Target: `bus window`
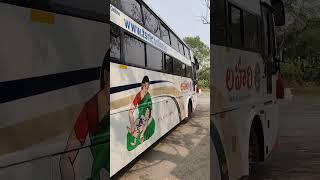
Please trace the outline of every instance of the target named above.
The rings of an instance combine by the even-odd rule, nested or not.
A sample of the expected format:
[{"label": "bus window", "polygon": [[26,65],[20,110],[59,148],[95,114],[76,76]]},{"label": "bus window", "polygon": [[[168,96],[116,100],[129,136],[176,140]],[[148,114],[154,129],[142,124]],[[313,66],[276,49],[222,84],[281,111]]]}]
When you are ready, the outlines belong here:
[{"label": "bus window", "polygon": [[169,30],[161,24],[160,29],[161,27],[161,36],[162,40],[168,44],[169,45],[171,45],[170,39]]},{"label": "bus window", "polygon": [[129,35],[125,34],[124,37],[124,54],[126,62],[126,63],[142,67],[145,67],[145,44],[141,41]]},{"label": "bus window", "polygon": [[270,50],[270,41],[269,36],[270,38],[269,24],[269,20],[268,11],[269,11],[267,7],[263,6],[263,42],[264,42],[263,46],[265,58],[266,56],[267,58],[270,51],[269,48]]},{"label": "bus window", "polygon": [[160,37],[160,23],[156,16],[154,16],[144,5],[143,8],[143,15],[146,28],[152,32],[154,34],[159,37]]},{"label": "bus window", "polygon": [[148,67],[155,70],[162,70],[163,66],[162,59],[162,52],[149,45],[146,46],[147,62],[147,67]]},{"label": "bus window", "polygon": [[275,52],[275,40],[274,29],[274,25],[273,16],[270,12],[268,13],[269,17],[269,24],[270,38],[269,36],[270,40],[270,56],[273,56]]},{"label": "bus window", "polygon": [[183,55],[184,55],[184,51],[182,43],[180,41],[178,42],[179,48],[179,52]]},{"label": "bus window", "polygon": [[121,5],[124,12],[138,22],[142,24],[143,22],[142,18],[141,7],[140,3],[135,0],[121,0]]},{"label": "bus window", "polygon": [[189,49],[185,46],[184,45],[185,53],[185,57],[188,59],[190,59],[189,54]]},{"label": "bus window", "polygon": [[241,47],[242,45],[242,35],[241,18],[241,14],[242,14],[240,9],[232,5],[229,6],[230,20],[229,18],[230,23],[231,37],[231,42],[232,46],[237,47]]},{"label": "bus window", "polygon": [[173,58],[168,55],[165,54],[165,59],[164,57],[165,61],[165,72],[171,74],[173,73]]},{"label": "bus window", "polygon": [[120,40],[120,31],[118,27],[112,25],[110,26],[111,28],[111,41],[110,45],[111,49],[110,54],[110,58],[113,60],[119,61],[120,59],[120,51],[121,47]]},{"label": "bus window", "polygon": [[186,77],[191,78],[192,78],[192,67],[191,66],[187,66],[186,71]]},{"label": "bus window", "polygon": [[256,16],[251,14],[244,11],[243,13],[244,29],[244,43],[246,48],[253,50],[257,50],[258,48],[258,33],[257,35],[258,29],[258,20]]},{"label": "bus window", "polygon": [[173,73],[176,75],[177,75],[181,76],[182,72],[181,74],[182,68],[182,66],[180,61],[176,59],[174,59],[173,62],[173,69],[174,69]]},{"label": "bus window", "polygon": [[186,76],[186,65],[183,63],[181,63],[181,74],[180,75],[184,77]]},{"label": "bus window", "polygon": [[211,32],[210,37],[211,35],[212,40],[215,44],[226,45],[226,31],[227,33],[226,26],[226,4],[225,6],[226,2],[225,0],[214,0],[212,6],[209,6],[212,8],[211,13],[212,13],[211,17],[215,18],[211,21],[214,23],[211,23],[213,27],[211,28]]},{"label": "bus window", "polygon": [[172,47],[176,50],[179,51],[178,38],[171,32],[170,31],[171,43]]},{"label": "bus window", "polygon": [[267,93],[270,94],[272,93],[272,59],[274,51],[274,46],[275,48],[274,41],[274,32],[273,27],[274,29],[272,14],[271,15],[271,10],[269,7],[265,6],[263,6],[263,29],[264,29],[263,33],[264,45],[264,50],[265,48],[264,55],[266,56],[264,56],[266,64],[265,69],[267,84]]},{"label": "bus window", "polygon": [[30,6],[31,2],[31,0],[3,0],[0,2],[4,2],[10,4],[14,4],[20,6]]},{"label": "bus window", "polygon": [[117,7],[121,6],[119,4],[119,0],[111,0],[111,2],[110,2],[113,6]]}]

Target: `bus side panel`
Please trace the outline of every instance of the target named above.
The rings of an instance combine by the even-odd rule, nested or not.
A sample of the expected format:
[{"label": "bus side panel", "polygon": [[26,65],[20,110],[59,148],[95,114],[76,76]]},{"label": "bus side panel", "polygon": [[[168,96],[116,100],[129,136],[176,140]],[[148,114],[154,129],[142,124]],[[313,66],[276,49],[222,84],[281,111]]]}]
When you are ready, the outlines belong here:
[{"label": "bus side panel", "polygon": [[[180,91],[181,77],[177,76],[169,75],[138,68],[111,63],[110,68],[112,75],[117,74],[117,76],[111,76],[110,82],[111,84],[111,93],[110,100],[111,104],[110,121],[110,158],[110,175],[112,176],[134,159],[180,122],[179,113],[186,113],[183,110],[184,102]],[[145,139],[141,145],[138,137],[137,142],[135,146],[130,143],[134,143],[134,138],[129,132],[127,127],[130,127],[129,114],[129,108],[134,99],[141,89],[141,82],[144,76],[148,76],[150,81],[149,93],[150,93],[152,104],[152,118],[149,120],[147,130],[149,134],[146,141]],[[134,115],[135,122],[139,116],[139,110],[135,108]]]},{"label": "bus side panel", "polygon": [[[211,45],[211,57],[213,64],[211,70],[211,78],[213,83],[211,83],[211,110],[213,121],[222,134],[225,151],[230,162],[230,175],[237,178],[248,174],[248,146],[251,123],[255,115],[260,113],[260,110],[264,109],[263,102],[263,80],[262,76],[263,70],[263,60],[259,54],[251,52],[215,45]],[[261,123],[265,122],[263,118]]]},{"label": "bus side panel", "polygon": [[[155,128],[153,133],[150,138],[146,140],[141,144],[136,147],[131,145],[130,144],[133,138],[129,133],[127,129],[127,125],[129,127],[128,111],[125,111],[111,115],[111,120],[110,124],[111,126],[110,137],[111,137],[110,141],[111,151],[110,155],[111,159],[111,176],[124,167],[154,143],[161,137],[166,134],[169,130],[176,126],[179,122],[179,118],[178,111],[176,103],[172,98],[168,97],[169,98],[162,98],[160,102],[153,103],[152,117],[151,121],[153,120],[154,122],[150,122],[148,128]],[[154,98],[151,100],[156,101],[160,98]],[[137,116],[137,109],[134,114]]]},{"label": "bus side panel", "polygon": [[[0,57],[1,61],[0,72],[0,81],[1,87],[10,88],[1,92],[3,92],[0,104],[0,157],[0,179],[8,179],[5,177],[19,178],[18,174],[25,175],[23,179],[50,179],[51,172],[53,162],[51,158],[46,158],[55,154],[64,152],[70,135],[74,129],[74,125],[86,103],[100,91],[100,68],[106,54],[109,40],[107,24],[63,15],[61,15],[0,3],[0,21],[3,25],[0,29]],[[82,82],[87,77],[82,75],[91,70],[95,68],[94,79]],[[68,83],[72,82],[69,87],[64,80],[69,78]],[[90,166],[84,165],[84,168],[91,170]],[[81,81],[82,83],[73,84],[74,81]]]},{"label": "bus side panel", "polygon": [[53,178],[51,177],[52,171],[52,160],[50,157],[46,158],[36,160],[29,162],[25,162],[25,163],[12,166],[8,167],[4,169],[0,170],[0,175],[1,179],[18,180],[22,179],[27,180],[40,180],[47,179],[49,180]]}]

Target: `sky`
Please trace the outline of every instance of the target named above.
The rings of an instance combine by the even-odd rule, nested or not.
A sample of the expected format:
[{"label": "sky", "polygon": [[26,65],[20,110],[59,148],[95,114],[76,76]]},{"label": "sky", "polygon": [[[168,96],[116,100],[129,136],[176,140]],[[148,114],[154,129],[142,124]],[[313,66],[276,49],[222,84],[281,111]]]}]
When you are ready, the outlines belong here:
[{"label": "sky", "polygon": [[168,24],[171,29],[175,32],[182,38],[189,36],[199,36],[202,41],[209,46],[210,42],[210,24],[203,24],[199,16],[205,15],[207,11],[204,0],[144,0],[153,10],[155,12]]}]

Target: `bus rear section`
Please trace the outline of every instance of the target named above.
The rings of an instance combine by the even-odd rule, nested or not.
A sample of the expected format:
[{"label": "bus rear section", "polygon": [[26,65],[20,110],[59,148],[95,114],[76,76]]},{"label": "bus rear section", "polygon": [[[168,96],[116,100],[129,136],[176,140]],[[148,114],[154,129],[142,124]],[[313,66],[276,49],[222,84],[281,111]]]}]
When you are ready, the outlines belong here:
[{"label": "bus rear section", "polygon": [[[1,94],[0,101],[0,179],[40,179],[105,179],[109,178],[108,133],[108,75],[107,66],[109,42],[109,30],[106,1],[80,1],[76,4],[59,1],[42,2],[34,1],[8,1],[0,2],[0,21],[3,25],[0,29],[0,90]],[[104,162],[98,160],[103,158]]]},{"label": "bus rear section", "polygon": [[210,87],[211,91],[211,123],[213,124],[211,137],[215,151],[211,151],[219,158],[214,161],[213,171],[219,172],[220,179],[239,179],[253,173],[258,164],[268,158],[276,145],[278,133],[278,100],[276,97],[276,82],[279,71],[277,67],[278,60],[276,58],[275,25],[279,25],[283,24],[282,20],[283,10],[283,5],[281,1],[264,1],[252,0],[248,1],[238,0],[234,1],[222,0],[218,0],[212,2],[211,19],[211,83]]}]

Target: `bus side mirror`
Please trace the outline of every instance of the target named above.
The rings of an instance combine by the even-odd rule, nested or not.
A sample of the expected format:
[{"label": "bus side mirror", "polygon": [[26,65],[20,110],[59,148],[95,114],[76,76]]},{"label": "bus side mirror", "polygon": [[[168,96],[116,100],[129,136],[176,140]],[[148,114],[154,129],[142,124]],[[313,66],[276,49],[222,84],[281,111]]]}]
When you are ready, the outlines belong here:
[{"label": "bus side mirror", "polygon": [[273,14],[274,14],[275,25],[277,26],[281,26],[285,25],[285,14],[284,5],[282,1],[280,0],[272,0],[272,6],[274,10]]}]

